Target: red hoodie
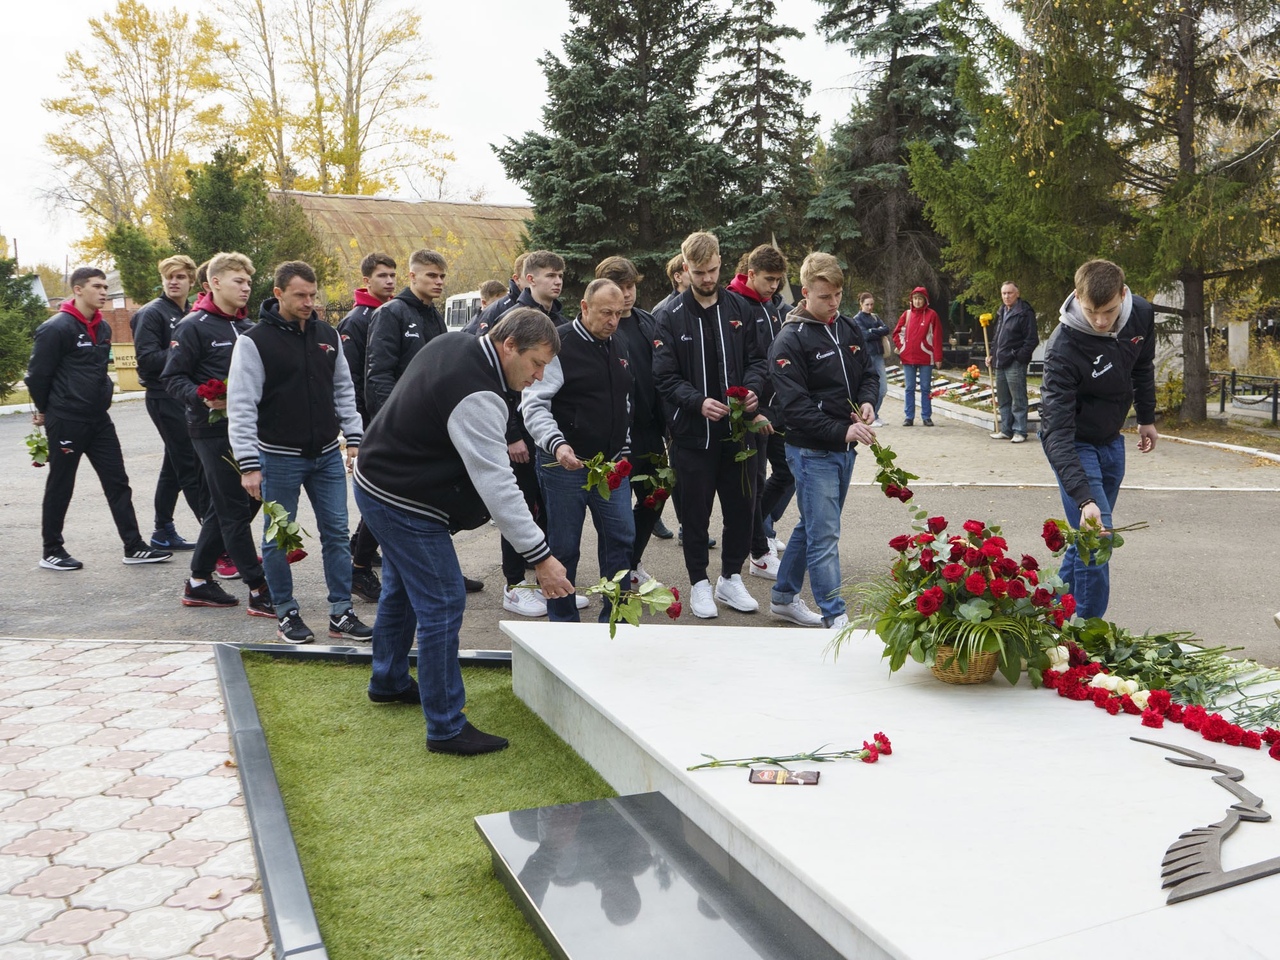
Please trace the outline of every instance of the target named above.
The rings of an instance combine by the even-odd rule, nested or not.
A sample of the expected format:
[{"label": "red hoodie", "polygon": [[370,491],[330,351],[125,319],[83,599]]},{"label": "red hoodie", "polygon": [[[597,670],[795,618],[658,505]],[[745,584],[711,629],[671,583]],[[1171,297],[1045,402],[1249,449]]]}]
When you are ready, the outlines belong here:
[{"label": "red hoodie", "polygon": [[60,305],[60,312],[65,312],[70,314],[86,327],[88,334],[95,345],[98,343],[99,326],[102,320],[101,311],[96,311],[91,319],[86,319],[76,307],[73,299],[66,299]]},{"label": "red hoodie", "polygon": [[893,331],[892,339],[904,364],[941,366],[942,362],[943,339],[940,318],[928,305],[927,289],[921,286],[912,290],[912,296],[919,294],[924,297],[925,305],[921,310],[912,307],[902,313]]},{"label": "red hoodie", "polygon": [[247,306],[239,309],[234,316],[227,314],[216,305],[211,293],[207,292],[202,292],[192,308],[193,312],[197,310],[201,310],[214,315],[228,319],[243,320],[247,318],[248,314]]},{"label": "red hoodie", "polygon": [[727,285],[727,289],[735,293],[746,297],[755,302],[763,303],[768,302],[771,298],[762,296],[753,288],[749,285],[747,275],[743,274],[737,274],[734,279]]},{"label": "red hoodie", "polygon": [[375,309],[381,306],[383,302],[369,293],[367,288],[357,288],[353,292],[354,305],[370,307]]}]

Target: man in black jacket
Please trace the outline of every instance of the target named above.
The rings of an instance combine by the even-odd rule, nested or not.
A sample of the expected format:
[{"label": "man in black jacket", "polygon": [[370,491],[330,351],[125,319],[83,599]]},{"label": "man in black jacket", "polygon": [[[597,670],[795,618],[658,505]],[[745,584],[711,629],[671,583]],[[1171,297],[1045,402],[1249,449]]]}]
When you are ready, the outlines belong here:
[{"label": "man in black jacket", "polygon": [[[839,549],[842,513],[856,456],[855,444],[875,442],[872,424],[880,381],[870,360],[859,324],[838,312],[845,278],[836,257],[823,253],[811,253],[801,266],[802,302],[788,316],[787,322],[768,354],[770,375],[786,426],[786,455],[795,479],[800,518],[792,532],[772,592],[771,613],[800,625],[842,628],[848,623],[844,599],[840,596],[841,576]],[[821,616],[813,613],[799,596],[806,570]]]},{"label": "man in black jacket", "polygon": [[[759,607],[742,582],[741,573],[750,548],[751,524],[742,520],[753,515],[755,467],[735,458],[743,448],[731,441],[729,389],[740,388],[745,392],[744,410],[753,416],[767,382],[753,317],[743,299],[719,287],[721,261],[717,237],[709,233],[693,233],[681,245],[691,284],[659,322],[654,353],[654,379],[668,415],[674,464],[680,486],[684,557],[691,584],[690,608],[698,618],[718,617],[716,598],[742,612],[754,612]],[[709,515],[718,496],[724,521],[721,573],[713,592],[708,576]]]},{"label": "man in black jacket", "polygon": [[[385,409],[369,425],[354,472],[356,502],[384,547],[383,590],[373,634],[373,664],[367,696],[376,703],[419,703],[426,717],[428,751],[468,755],[502,750],[508,740],[477,730],[462,711],[467,699],[458,660],[459,634],[467,601],[451,533],[483,525],[490,517],[535,568],[542,591],[549,598],[568,596],[574,588],[529,512],[512,473],[505,438],[507,419],[522,390],[536,381],[560,348],[555,326],[540,311],[521,309],[510,312],[489,334],[481,337],[450,336],[438,338],[419,352]],[[408,655],[417,634],[418,682],[410,676]],[[471,704],[470,719],[476,719],[476,704]]]},{"label": "man in black jacket", "polygon": [[[624,301],[621,289],[609,279],[594,279],[586,288],[579,318],[558,328],[561,351],[545,368],[543,378],[525,389],[521,405],[525,424],[535,443],[536,466],[547,512],[548,546],[565,566],[568,578],[576,583],[583,521],[588,510],[597,532],[601,576],[611,579],[623,570],[630,573],[634,534],[629,481],[625,476],[608,497],[593,489],[584,489],[583,463],[601,454],[608,461],[620,461],[628,456],[633,382],[629,358],[615,336]],[[547,601],[550,620],[577,622],[580,614],[572,597]],[[598,617],[602,623],[609,619],[610,606],[606,601]]]},{"label": "man in black jacket", "polygon": [[446,332],[445,322],[435,303],[443,294],[447,268],[445,258],[435,250],[419,249],[410,256],[408,285],[400,294],[376,309],[369,324],[365,377],[365,402],[368,415],[373,417],[386,401],[414,355],[431,339]]},{"label": "man in black jacket", "polygon": [[[1041,445],[1056,475],[1067,521],[1075,529],[1088,522],[1109,529],[1125,470],[1125,446],[1121,430],[1132,406],[1137,412],[1139,453],[1152,452],[1159,438],[1155,426],[1154,311],[1150,303],[1128,290],[1122,268],[1106,260],[1089,260],[1075,274],[1075,289],[1061,307],[1059,324],[1046,343],[1040,428]],[[1058,573],[1074,594],[1077,615],[1083,619],[1105,616],[1110,594],[1109,564],[1086,564],[1072,544],[1065,553]]]},{"label": "man in black jacket", "polygon": [[184,539],[176,530],[173,516],[181,492],[200,523],[208,510],[209,498],[197,457],[187,432],[182,405],[165,391],[161,378],[176,326],[189,310],[188,296],[195,282],[196,264],[185,255],[175,255],[160,261],[158,267],[164,294],[141,308],[130,319],[136,353],[138,378],[146,390],[145,401],[147,411],[162,439],[165,451],[154,495],[154,531],[149,541],[155,549],[182,550],[194,549],[195,544]]},{"label": "man in black jacket", "polygon": [[992,439],[1008,439],[1015,443],[1026,442],[1028,418],[1027,369],[1038,343],[1038,332],[1034,309],[1020,298],[1019,287],[1012,281],[1005,281],[1001,288],[1002,306],[997,310],[994,354],[986,357],[986,366],[991,369],[994,362],[999,420],[996,431],[991,434]]},{"label": "man in black jacket", "polygon": [[[355,404],[354,389],[337,332],[315,314],[316,274],[304,261],[288,261],[275,268],[273,296],[261,303],[259,323],[237,340],[232,357],[227,396],[230,442],[241,473],[241,485],[251,498],[278,503],[295,523],[300,491],[305,488],[316,518],[328,594],[330,637],[368,640],[372,631],[358,620],[351,606],[351,560],[348,536],[347,489],[338,433],[345,437],[347,470],[353,462],[364,430]],[[273,538],[263,543],[264,568],[278,620],[278,639],[293,643],[310,643],[314,636],[301,617],[288,560]]]},{"label": "man in black jacket", "polygon": [[520,296],[526,285],[524,266],[527,254],[519,254],[513,264],[513,272],[508,284],[506,295],[489,302],[484,302],[479,312],[461,331],[476,336],[486,334],[498,317],[516,306]]},{"label": "man in black jacket", "polygon": [[[361,272],[364,286],[353,291],[354,307],[337,326],[354,387],[357,408],[366,429],[371,418],[365,403],[365,377],[369,324],[375,311],[394,296],[397,266],[394,259],[383,253],[371,253],[361,260]],[[369,602],[376,602],[380,594],[380,583],[373,569],[378,544],[362,520],[351,539],[352,567],[352,593]]]},{"label": "man in black jacket", "polygon": [[84,564],[70,556],[64,548],[63,529],[81,456],[86,456],[97,473],[123,545],[125,565],[170,561],[172,553],[148,547],[140,536],[119,440],[109,412],[114,388],[106,372],[111,344],[111,330],[100,314],[109,290],[103,270],[82,267],[73,272],[69,280],[74,297],[63,302],[57,314],[37,327],[25,382],[35,409],[33,424],[46,427],[49,443],[48,474],[42,507],[42,568],[58,571],[79,570]]},{"label": "man in black jacket", "polygon": [[[225,388],[235,342],[253,327],[247,318],[247,305],[252,289],[253,265],[247,256],[233,252],[221,252],[208,260],[206,275],[210,290],[198,297],[192,310],[178,326],[162,378],[168,393],[184,404],[187,428],[203,470],[212,504],[203,524],[191,561],[191,574],[183,588],[182,605],[196,607],[232,607],[239,601],[211,579],[219,557],[226,550],[250,592],[247,615],[276,619],[250,526],[260,507],[242,488],[240,473],[231,458],[226,411]],[[209,396],[209,388],[222,383],[223,398]]]}]

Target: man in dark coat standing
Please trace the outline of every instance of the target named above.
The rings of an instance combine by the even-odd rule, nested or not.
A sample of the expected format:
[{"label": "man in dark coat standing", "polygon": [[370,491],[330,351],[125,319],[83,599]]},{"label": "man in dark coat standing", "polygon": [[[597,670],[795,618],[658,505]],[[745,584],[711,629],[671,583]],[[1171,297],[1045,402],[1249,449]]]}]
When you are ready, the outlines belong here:
[{"label": "man in dark coat standing", "polygon": [[1027,368],[1038,343],[1038,333],[1034,310],[1021,298],[1018,286],[1012,281],[1007,281],[1001,287],[1002,306],[996,313],[995,354],[986,357],[986,367],[995,369],[999,422],[997,430],[990,435],[994,439],[1006,439],[1016,443],[1026,442],[1028,415]]}]

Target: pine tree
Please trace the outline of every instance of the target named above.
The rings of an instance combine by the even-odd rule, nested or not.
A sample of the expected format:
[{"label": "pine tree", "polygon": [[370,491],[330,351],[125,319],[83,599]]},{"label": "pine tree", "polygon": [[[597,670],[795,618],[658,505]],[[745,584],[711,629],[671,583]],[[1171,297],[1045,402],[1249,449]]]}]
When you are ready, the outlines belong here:
[{"label": "pine tree", "polygon": [[33,335],[37,326],[48,317],[47,307],[32,290],[33,274],[19,272],[16,259],[0,258],[0,399],[7,395],[13,385],[24,376],[31,351]]},{"label": "pine tree", "polygon": [[568,289],[579,289],[593,276],[596,263],[610,255],[628,256],[647,275],[640,302],[654,299],[667,289],[663,268],[689,231],[714,227],[724,217],[720,189],[730,176],[728,153],[710,137],[692,101],[719,21],[707,0],[570,0],[572,29],[564,36],[564,59],[550,53],[539,60],[548,81],[548,100],[542,111],[544,132],[531,131],[496,150],[510,178],[525,187],[536,210],[528,231],[531,248],[550,248],[566,257]]},{"label": "pine tree", "polygon": [[960,144],[969,136],[969,119],[956,94],[959,61],[942,33],[937,3],[914,0],[820,0],[829,10],[818,23],[830,42],[846,44],[855,56],[873,59],[872,80],[865,98],[854,105],[849,120],[833,131],[826,173],[807,215],[818,232],[818,245],[844,259],[859,282],[882,290],[887,309],[900,308],[909,289],[922,284],[938,292],[941,285],[941,240],[924,218],[922,201],[911,191],[907,165],[909,144],[923,140],[948,162],[961,154]]},{"label": "pine tree", "polygon": [[723,132],[722,143],[733,157],[734,175],[725,195],[730,205],[731,222],[721,233],[721,244],[744,251],[773,238],[795,258],[806,253],[810,245],[803,216],[816,187],[810,159],[815,149],[817,118],[804,113],[802,105],[811,88],[787,69],[776,47],[779,40],[804,37],[801,30],[776,23],[776,6],[773,0],[762,0],[757,4],[734,7],[721,34],[721,46],[712,61],[727,68],[713,79],[716,84],[710,103],[711,114]]}]

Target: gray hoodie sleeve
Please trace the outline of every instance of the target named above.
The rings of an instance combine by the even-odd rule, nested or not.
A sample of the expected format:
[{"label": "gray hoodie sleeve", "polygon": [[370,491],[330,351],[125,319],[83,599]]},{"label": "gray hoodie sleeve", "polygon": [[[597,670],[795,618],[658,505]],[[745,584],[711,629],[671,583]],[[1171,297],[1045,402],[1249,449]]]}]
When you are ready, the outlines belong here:
[{"label": "gray hoodie sleeve", "polygon": [[351,373],[344,350],[338,349],[337,354],[336,367],[334,375],[334,396],[335,412],[348,448],[356,448],[361,444],[363,429],[363,422],[356,405],[355,389]]},{"label": "gray hoodie sleeve", "polygon": [[530,564],[536,564],[552,555],[545,537],[528,509],[511,467],[506,438],[508,407],[501,397],[490,391],[478,391],[462,399],[450,414],[447,425],[448,434],[464,463],[471,481],[480,495],[501,533]]},{"label": "gray hoodie sleeve", "polygon": [[554,456],[559,445],[567,442],[555,420],[551,408],[552,400],[564,385],[564,374],[560,359],[557,355],[544,369],[542,380],[535,382],[524,390],[520,407],[526,428],[538,447]]},{"label": "gray hoodie sleeve", "polygon": [[258,446],[258,408],[262,396],[265,374],[260,355],[253,340],[245,335],[236,338],[227,380],[227,406],[229,438],[233,455],[241,473],[261,470]]}]

